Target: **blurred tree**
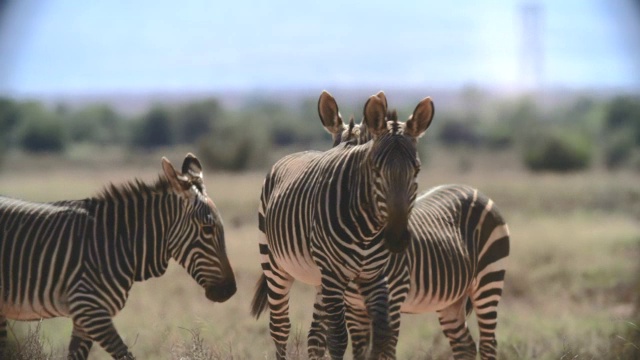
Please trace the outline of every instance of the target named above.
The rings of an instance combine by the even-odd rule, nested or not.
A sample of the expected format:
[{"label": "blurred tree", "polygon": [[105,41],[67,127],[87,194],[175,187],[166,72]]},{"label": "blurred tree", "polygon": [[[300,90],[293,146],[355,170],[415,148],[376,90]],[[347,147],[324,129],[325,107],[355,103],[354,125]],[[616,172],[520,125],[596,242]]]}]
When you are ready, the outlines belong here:
[{"label": "blurred tree", "polygon": [[64,125],[55,113],[46,110],[41,104],[33,102],[28,102],[20,105],[20,127],[17,131],[19,132],[18,139],[19,143],[25,151],[32,152],[62,152],[66,147],[68,140]]},{"label": "blurred tree", "polygon": [[176,116],[177,127],[179,135],[179,143],[195,143],[201,137],[209,135],[215,128],[218,121],[222,114],[222,110],[219,103],[215,98],[187,104],[178,109]]},{"label": "blurred tree", "polygon": [[451,117],[447,117],[442,120],[442,124],[437,135],[440,142],[447,146],[460,146],[458,145],[474,147],[480,144],[480,137],[473,125],[467,122]]},{"label": "blurred tree", "polygon": [[633,132],[637,137],[637,142],[640,143],[640,97],[632,96],[616,96],[610,103],[605,118],[605,131],[612,131],[623,128]]},{"label": "blurred tree", "polygon": [[253,117],[249,114],[237,114],[218,126],[218,131],[212,133],[206,137],[201,137],[198,143],[198,154],[201,160],[205,163],[207,168],[221,169],[235,171],[241,171],[251,168],[264,167],[267,162],[269,152],[268,123],[262,122],[260,118]]},{"label": "blurred tree", "polygon": [[0,147],[7,146],[11,135],[16,126],[19,122],[20,116],[19,105],[12,100],[8,98],[4,98],[0,97],[0,143]]},{"label": "blurred tree", "polygon": [[124,137],[123,132],[124,124],[122,124],[123,120],[111,107],[105,104],[93,105],[84,108],[74,113],[67,114],[67,123],[69,127],[69,134],[72,141],[77,142],[88,142],[103,145],[110,145],[122,143]]},{"label": "blurred tree", "polygon": [[172,124],[173,124],[171,112],[167,109],[161,106],[154,106],[141,119],[135,131],[133,138],[133,145],[144,148],[149,149],[172,145],[174,143],[173,128]]},{"label": "blurred tree", "polygon": [[593,158],[593,144],[588,136],[572,129],[559,130],[557,126],[540,131],[532,135],[526,142],[524,147],[523,158],[525,166],[529,169],[535,171],[546,171],[563,172],[580,170],[588,168]]},{"label": "blurred tree", "polygon": [[605,114],[603,130],[605,165],[610,169],[618,168],[627,165],[636,166],[631,162],[636,163],[634,154],[640,151],[640,97],[628,96],[619,96],[612,99]]}]

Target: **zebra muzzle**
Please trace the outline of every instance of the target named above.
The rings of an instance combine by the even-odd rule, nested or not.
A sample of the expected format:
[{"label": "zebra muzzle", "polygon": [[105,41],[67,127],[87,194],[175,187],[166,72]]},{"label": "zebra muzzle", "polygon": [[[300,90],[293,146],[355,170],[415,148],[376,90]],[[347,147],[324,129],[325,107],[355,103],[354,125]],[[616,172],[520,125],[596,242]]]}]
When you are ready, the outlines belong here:
[{"label": "zebra muzzle", "polygon": [[230,298],[236,293],[237,289],[235,281],[231,281],[220,284],[208,286],[205,290],[205,294],[208,299],[215,302],[224,302]]},{"label": "zebra muzzle", "polygon": [[406,250],[410,242],[411,236],[409,231],[406,227],[403,229],[385,229],[384,234],[384,242],[386,247],[390,252],[394,253],[398,253],[402,252]]},{"label": "zebra muzzle", "polygon": [[388,205],[389,211],[386,225],[383,232],[385,245],[388,250],[394,253],[399,253],[405,250],[409,245],[411,237],[408,227],[408,222],[409,214],[407,209],[409,208],[407,200],[401,197],[392,197],[388,201]]}]

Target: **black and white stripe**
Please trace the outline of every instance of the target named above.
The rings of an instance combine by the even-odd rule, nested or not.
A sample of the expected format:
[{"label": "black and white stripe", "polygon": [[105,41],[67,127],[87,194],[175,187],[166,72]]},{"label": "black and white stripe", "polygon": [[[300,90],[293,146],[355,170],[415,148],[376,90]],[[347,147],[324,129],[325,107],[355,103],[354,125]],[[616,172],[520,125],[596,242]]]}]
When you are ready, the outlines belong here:
[{"label": "black and white stripe", "polygon": [[[466,318],[471,311],[475,310],[480,332],[480,353],[482,359],[495,359],[497,351],[497,343],[495,333],[497,322],[497,308],[502,292],[506,267],[506,259],[509,253],[509,229],[502,216],[492,201],[476,189],[463,185],[447,185],[434,188],[417,198],[409,220],[409,229],[414,239],[406,252],[392,255],[387,272],[389,280],[392,308],[399,306],[404,313],[438,312],[442,329],[450,342],[455,359],[475,359],[477,349],[466,325]],[[344,295],[347,301],[347,322],[353,345],[354,359],[364,358],[370,341],[370,321],[357,285],[352,282]],[[349,125],[335,126],[329,130],[334,138],[334,146],[344,142],[363,144],[372,139],[364,124],[355,125],[352,119]],[[376,95],[386,102],[385,94],[381,92]]]},{"label": "black and white stripe", "polygon": [[6,340],[7,319],[22,320],[33,320],[57,317],[71,317],[73,329],[68,358],[73,359],[86,359],[94,340],[115,358],[133,358],[113,325],[112,319],[123,307],[134,282],[162,275],[172,258],[182,265],[205,291],[207,299],[219,302],[226,300],[236,292],[235,278],[226,255],[223,226],[218,211],[204,189],[200,162],[189,153],[183,162],[182,173],[178,173],[167,159],[163,158],[164,175],[154,184],[150,185],[137,181],[120,186],[109,186],[98,196],[82,200],[47,203],[35,203],[0,196],[0,356]]},{"label": "black and white stripe", "polygon": [[[409,228],[415,239],[404,254],[392,255],[387,272],[390,282],[391,304],[400,303],[402,313],[413,313],[438,312],[441,326],[451,345],[454,359],[475,359],[477,352],[476,345],[467,327],[466,318],[473,309],[478,320],[480,344],[479,350],[482,359],[495,359],[497,352],[496,328],[497,322],[497,309],[502,293],[506,268],[506,259],[509,253],[509,232],[508,227],[493,201],[474,188],[463,185],[445,185],[434,188],[417,198],[409,220]],[[346,291],[347,311],[347,322],[352,341],[355,358],[364,358],[370,339],[370,329],[369,320],[361,297],[358,293],[357,286],[353,285]]]},{"label": "black and white stripe", "polygon": [[[390,254],[404,251],[409,244],[408,219],[415,199],[417,186],[415,180],[420,166],[416,148],[417,140],[427,128],[433,116],[432,102],[428,97],[418,104],[411,119],[404,123],[386,121],[386,103],[376,96],[371,96],[364,107],[364,120],[373,140],[362,145],[343,143],[325,152],[307,152],[292,154],[278,161],[267,176],[263,185],[259,215],[259,226],[264,236],[260,243],[263,273],[254,296],[252,311],[256,317],[269,306],[271,335],[276,345],[276,354],[278,359],[286,357],[286,346],[291,326],[288,314],[289,291],[294,279],[316,286],[318,291],[314,311],[312,329],[308,341],[310,358],[322,357],[326,345],[332,358],[342,358],[346,349],[347,337],[345,322],[344,291],[351,280],[360,286],[373,324],[374,352],[376,357],[394,357],[393,333],[398,331],[390,320],[389,297],[387,280],[382,271],[388,261]],[[343,126],[335,100],[324,91],[318,105],[321,119],[329,131],[335,126]]]}]

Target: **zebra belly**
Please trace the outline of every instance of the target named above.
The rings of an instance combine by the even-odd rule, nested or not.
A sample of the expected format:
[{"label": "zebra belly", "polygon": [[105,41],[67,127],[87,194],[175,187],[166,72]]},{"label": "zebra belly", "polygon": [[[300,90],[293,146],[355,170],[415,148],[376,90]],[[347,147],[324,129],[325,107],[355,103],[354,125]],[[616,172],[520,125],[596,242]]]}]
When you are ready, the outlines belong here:
[{"label": "zebra belly", "polygon": [[448,307],[459,301],[462,298],[468,295],[472,282],[468,281],[438,282],[434,277],[430,282],[424,283],[418,286],[415,281],[415,276],[411,279],[410,288],[407,297],[401,307],[401,311],[407,313],[421,313],[438,311]]},{"label": "zebra belly", "polygon": [[277,264],[281,268],[294,278],[307,284],[315,286],[319,286],[321,283],[321,275],[320,270],[315,263],[310,257],[298,256],[296,257],[280,257],[282,258],[275,257]]},{"label": "zebra belly", "polygon": [[401,313],[420,313],[435,312],[443,309],[455,303],[459,298],[445,300],[435,299],[435,298],[428,300],[424,299],[420,299],[413,297],[409,296],[406,300],[401,306]]},{"label": "zebra belly", "polygon": [[22,302],[21,304],[17,304],[6,302],[2,303],[0,307],[0,313],[8,319],[25,321],[51,318],[58,317],[69,317],[68,303],[59,301],[54,304],[43,304],[38,301],[34,302]]}]

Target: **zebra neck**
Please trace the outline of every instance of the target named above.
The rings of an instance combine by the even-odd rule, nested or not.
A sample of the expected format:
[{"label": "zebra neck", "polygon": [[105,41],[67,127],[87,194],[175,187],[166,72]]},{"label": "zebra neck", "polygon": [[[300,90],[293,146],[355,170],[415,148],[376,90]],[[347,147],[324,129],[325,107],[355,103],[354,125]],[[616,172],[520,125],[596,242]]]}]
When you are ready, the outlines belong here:
[{"label": "zebra neck", "polygon": [[[363,148],[353,153],[342,166],[344,170],[344,174],[340,179],[341,183],[340,185],[341,191],[345,196],[340,197],[340,217],[345,221],[349,218],[360,231],[359,238],[366,241],[374,240],[384,227],[384,225],[374,195],[372,170],[367,159],[367,149]],[[348,209],[348,214],[343,213]]]},{"label": "zebra neck", "polygon": [[161,276],[166,270],[169,260],[166,238],[167,230],[167,225],[172,223],[171,219],[166,218],[170,212],[162,210],[169,208],[177,200],[166,194],[146,194],[138,197],[124,197],[120,199],[107,199],[98,204],[95,219],[96,220],[94,233],[97,234],[93,254],[102,272],[106,269],[118,273],[113,275],[124,279],[128,278],[132,281],[142,281],[152,277]]}]

